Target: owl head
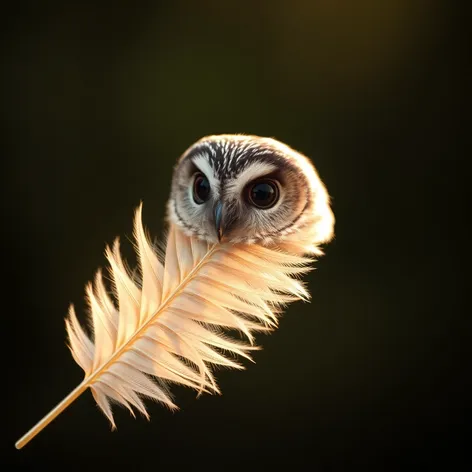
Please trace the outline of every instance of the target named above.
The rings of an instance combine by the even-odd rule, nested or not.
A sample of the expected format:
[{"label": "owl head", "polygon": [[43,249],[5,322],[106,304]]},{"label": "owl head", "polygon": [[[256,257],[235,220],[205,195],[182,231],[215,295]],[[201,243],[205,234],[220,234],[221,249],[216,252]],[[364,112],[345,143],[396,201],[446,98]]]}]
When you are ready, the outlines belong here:
[{"label": "owl head", "polygon": [[334,219],[328,194],[314,167],[308,158],[275,139],[246,135],[216,135],[203,138],[191,146],[179,159],[174,170],[168,209],[168,219],[187,234],[209,242],[254,243],[269,245],[302,238],[315,245],[329,241],[333,237]]}]

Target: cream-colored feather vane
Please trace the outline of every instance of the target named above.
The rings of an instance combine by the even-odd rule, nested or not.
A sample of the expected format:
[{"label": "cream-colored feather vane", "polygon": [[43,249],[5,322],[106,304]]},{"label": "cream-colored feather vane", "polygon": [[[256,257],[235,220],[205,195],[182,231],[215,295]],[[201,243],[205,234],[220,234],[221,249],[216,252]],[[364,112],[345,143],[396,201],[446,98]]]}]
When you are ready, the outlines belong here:
[{"label": "cream-colored feather vane", "polygon": [[[111,406],[113,402],[127,407],[134,416],[133,408],[148,417],[143,399],[147,397],[158,401],[171,409],[177,409],[168,388],[169,383],[178,383],[195,389],[200,392],[220,392],[211,369],[216,365],[242,369],[235,357],[251,358],[251,351],[257,349],[252,335],[258,331],[270,331],[276,328],[281,309],[290,301],[310,298],[300,279],[300,275],[309,271],[312,259],[287,252],[280,248],[251,244],[209,243],[187,236],[171,223],[166,241],[165,254],[161,257],[148,238],[143,226],[141,204],[135,213],[134,228],[135,247],[139,264],[138,276],[133,275],[121,259],[119,239],[106,250],[113,295],[109,295],[100,270],[92,283],[87,285],[86,292],[93,335],[93,341],[82,328],[71,305],[66,322],[69,346],[75,360],[85,372],[84,380],[74,391],[16,443],[17,448],[23,447],[89,387],[98,405],[115,428]],[[225,333],[225,328],[239,331],[247,340],[232,340]],[[300,254],[315,253],[316,249],[308,246],[296,248]]]}]

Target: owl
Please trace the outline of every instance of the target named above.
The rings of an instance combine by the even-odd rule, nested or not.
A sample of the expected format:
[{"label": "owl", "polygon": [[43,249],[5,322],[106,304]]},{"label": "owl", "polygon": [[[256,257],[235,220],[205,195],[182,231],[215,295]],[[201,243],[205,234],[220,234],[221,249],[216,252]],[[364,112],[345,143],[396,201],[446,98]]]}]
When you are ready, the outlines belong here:
[{"label": "owl", "polygon": [[[143,204],[138,205],[134,218],[134,240],[138,267],[131,270],[122,258],[119,239],[105,249],[110,284],[105,283],[102,269],[97,270],[94,280],[85,286],[90,329],[83,328],[71,304],[65,321],[69,350],[84,374],[82,382],[63,400],[16,443],[18,449],[26,444],[88,389],[114,430],[115,424],[112,405],[125,406],[134,417],[137,411],[150,420],[144,399],[152,399],[173,410],[178,408],[171,391],[172,384],[185,385],[201,393],[222,393],[218,386],[215,373],[218,367],[245,369],[239,359],[252,359],[258,348],[256,334],[275,330],[288,302],[311,298],[301,277],[311,269],[315,258],[323,254],[321,245],[333,239],[335,220],[327,190],[309,159],[288,146],[274,139],[248,135],[215,135],[202,138],[185,151],[177,161],[173,172],[167,209],[168,228],[161,248],[154,246],[142,222]],[[237,337],[228,335],[229,330],[240,333]]]},{"label": "owl", "polygon": [[203,138],[189,148],[178,161],[174,171],[168,209],[168,220],[190,237],[196,237],[211,243],[225,241],[232,243],[259,244],[265,246],[280,246],[298,253],[319,253],[318,244],[330,242],[334,231],[334,218],[328,193],[313,165],[308,158],[275,139],[243,135],[217,135]]}]

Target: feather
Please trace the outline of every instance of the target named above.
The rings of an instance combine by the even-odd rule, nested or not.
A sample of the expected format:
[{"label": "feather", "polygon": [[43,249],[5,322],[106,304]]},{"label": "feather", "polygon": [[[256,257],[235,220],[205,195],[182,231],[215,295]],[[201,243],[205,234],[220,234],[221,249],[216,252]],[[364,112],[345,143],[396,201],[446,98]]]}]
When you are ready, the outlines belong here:
[{"label": "feather", "polygon": [[[142,203],[134,214],[134,242],[137,255],[139,278],[133,277],[120,255],[120,243],[118,239],[105,252],[108,261],[113,297],[109,295],[99,269],[93,281],[85,287],[93,336],[89,337],[79,324],[72,305],[66,320],[68,342],[73,358],[84,371],[84,380],[71,394],[17,443],[17,447],[22,447],[85,390],[89,387],[97,404],[115,429],[112,407],[113,403],[127,407],[134,417],[134,410],[149,418],[143,399],[152,399],[172,410],[178,408],[167,388],[167,383],[182,384],[200,392],[220,393],[213,374],[216,366],[244,369],[234,356],[252,360],[251,353],[259,348],[254,343],[254,333],[275,329],[283,306],[296,299],[309,300],[309,294],[298,278],[309,270],[312,259],[282,249],[255,245],[226,243],[211,245],[186,235],[171,223],[167,237],[164,258],[160,255],[151,243],[142,224]],[[237,330],[245,337],[245,341],[231,339],[225,335],[225,328]]]}]

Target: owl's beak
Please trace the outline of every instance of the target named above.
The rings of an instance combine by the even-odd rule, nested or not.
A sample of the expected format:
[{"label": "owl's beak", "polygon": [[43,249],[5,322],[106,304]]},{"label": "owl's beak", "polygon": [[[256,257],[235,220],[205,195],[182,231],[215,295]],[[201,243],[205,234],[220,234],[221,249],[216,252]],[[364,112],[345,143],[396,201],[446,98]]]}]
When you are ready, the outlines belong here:
[{"label": "owl's beak", "polygon": [[222,203],[218,201],[214,209],[214,217],[215,227],[219,242],[221,241],[223,234],[223,228],[222,224],[223,220]]}]

